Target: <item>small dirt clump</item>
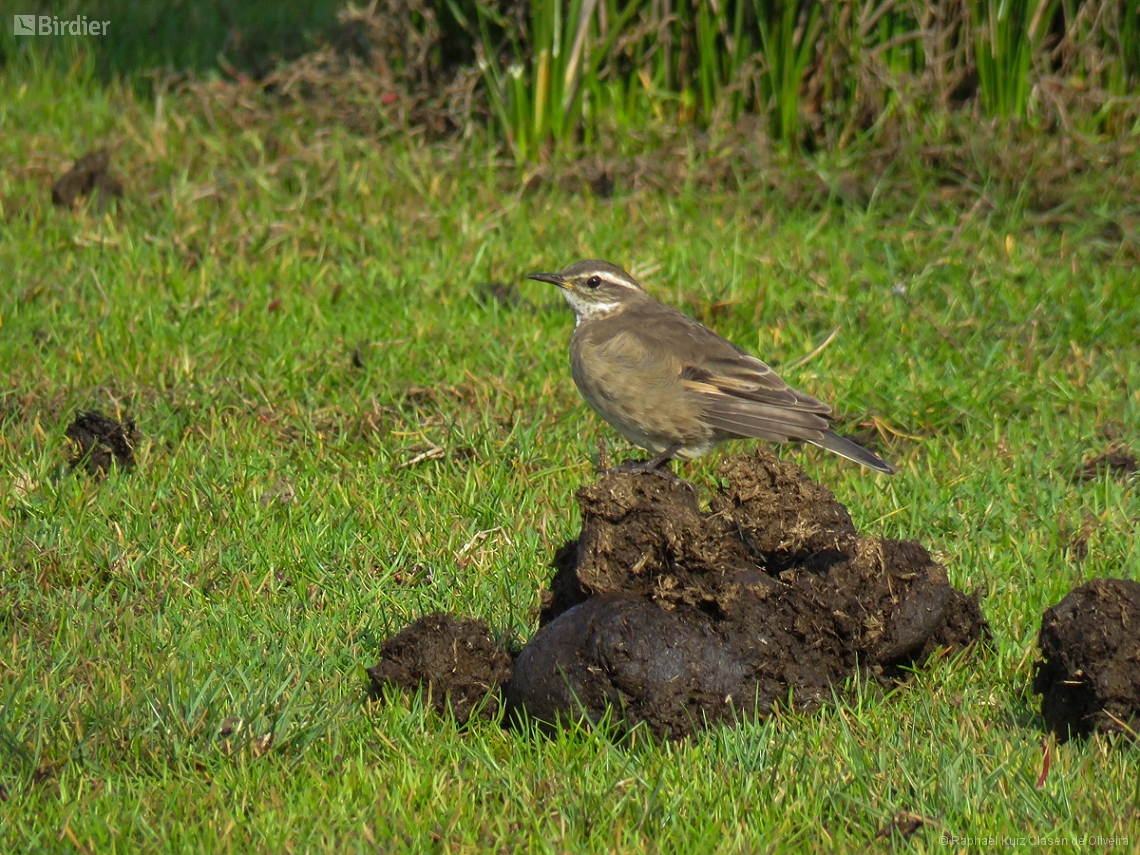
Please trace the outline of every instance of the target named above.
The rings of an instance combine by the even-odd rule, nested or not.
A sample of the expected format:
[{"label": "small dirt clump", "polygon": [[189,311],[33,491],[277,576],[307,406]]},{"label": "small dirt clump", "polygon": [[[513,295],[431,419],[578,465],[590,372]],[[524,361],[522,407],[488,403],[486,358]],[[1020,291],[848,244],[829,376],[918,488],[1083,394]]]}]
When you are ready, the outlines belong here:
[{"label": "small dirt clump", "polygon": [[481,717],[492,717],[498,710],[498,690],[511,677],[513,665],[510,653],[492,641],[489,628],[484,621],[436,612],[418,620],[386,641],[381,650],[381,661],[367,670],[374,690],[378,694],[384,685],[392,685],[410,693],[422,689],[438,714],[450,711],[458,723],[465,724],[475,710]]},{"label": "small dirt clump", "polygon": [[104,477],[110,470],[113,463],[124,469],[132,469],[136,463],[134,449],[139,437],[134,420],[129,417],[119,421],[98,411],[79,412],[64,433],[71,443],[73,451],[70,461],[72,470],[82,465],[94,477]]},{"label": "small dirt clump", "polygon": [[1119,446],[1111,448],[1105,452],[1087,459],[1082,465],[1074,480],[1081,482],[1096,480],[1106,473],[1110,476],[1123,479],[1133,476],[1140,470],[1140,465],[1136,455],[1127,449]]},{"label": "small dirt clump", "polygon": [[1044,611],[1039,638],[1042,660],[1037,663],[1033,691],[1042,695],[1042,714],[1049,728],[1062,739],[1098,732],[1126,732],[1135,736],[1140,729],[1140,582],[1121,579],[1096,579],[1074,589],[1055,606]]},{"label": "small dirt clump", "polygon": [[104,149],[86,154],[78,159],[70,170],[59,178],[52,187],[52,201],[56,206],[71,208],[81,199],[96,193],[97,205],[100,211],[104,209],[111,199],[123,196],[122,182],[109,172],[110,158],[108,151]]}]

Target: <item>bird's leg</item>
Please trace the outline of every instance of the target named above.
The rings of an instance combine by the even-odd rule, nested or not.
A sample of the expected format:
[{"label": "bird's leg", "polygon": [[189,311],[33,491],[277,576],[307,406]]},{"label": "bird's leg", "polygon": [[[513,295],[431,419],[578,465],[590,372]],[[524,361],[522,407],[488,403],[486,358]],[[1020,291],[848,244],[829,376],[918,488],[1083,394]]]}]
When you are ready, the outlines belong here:
[{"label": "bird's leg", "polygon": [[652,474],[674,483],[685,483],[665,466],[682,447],[680,442],[672,445],[648,461],[628,461],[614,468],[616,471],[646,473]]},{"label": "bird's leg", "polygon": [[662,466],[671,460],[682,447],[680,443],[675,443],[651,459],[641,464],[645,471],[659,471]]}]

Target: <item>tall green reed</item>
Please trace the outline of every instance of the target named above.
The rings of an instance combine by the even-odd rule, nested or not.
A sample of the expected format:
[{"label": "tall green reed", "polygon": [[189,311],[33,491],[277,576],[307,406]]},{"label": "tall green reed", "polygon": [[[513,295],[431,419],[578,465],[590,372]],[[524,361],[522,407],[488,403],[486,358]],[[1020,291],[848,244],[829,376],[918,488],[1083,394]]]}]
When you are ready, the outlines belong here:
[{"label": "tall green reed", "polygon": [[1042,35],[1057,8],[1058,0],[975,0],[971,3],[974,31],[974,52],[982,107],[990,115],[1008,119],[1025,115],[1032,86],[1031,73]]},{"label": "tall green reed", "polygon": [[[567,5],[560,0],[531,0],[529,11],[529,44],[524,44],[518,33],[487,3],[477,5],[481,38],[480,64],[493,110],[518,161],[533,160],[554,148],[569,143],[582,117],[583,85],[594,85],[600,65],[607,59],[614,38],[619,35],[641,6],[641,0],[571,0]],[[499,58],[502,53],[492,36],[492,24],[505,33],[510,45],[511,63],[503,70]]]},{"label": "tall green reed", "polygon": [[753,0],[764,58],[764,71],[760,79],[762,109],[767,112],[773,137],[786,145],[795,147],[799,121],[800,94],[808,66],[815,56],[817,37],[820,31],[821,5],[813,0]]},{"label": "tall green reed", "polygon": [[899,103],[909,109],[952,109],[973,78],[977,80],[976,102],[984,114],[1010,119],[1030,116],[1032,92],[1040,74],[1058,72],[1058,42],[1068,26],[1094,58],[1070,70],[1119,97],[1132,94],[1140,80],[1140,0],[965,0],[947,5],[927,0],[840,0],[827,4],[806,0],[530,0],[523,28],[505,19],[492,0],[443,0],[473,4],[478,11],[481,64],[492,111],[517,160],[533,160],[590,140],[601,125],[633,131],[659,120],[702,127],[749,112],[766,116],[771,138],[794,151],[805,137],[805,118],[816,140],[822,130],[827,145],[845,145],[854,135],[873,130]]}]

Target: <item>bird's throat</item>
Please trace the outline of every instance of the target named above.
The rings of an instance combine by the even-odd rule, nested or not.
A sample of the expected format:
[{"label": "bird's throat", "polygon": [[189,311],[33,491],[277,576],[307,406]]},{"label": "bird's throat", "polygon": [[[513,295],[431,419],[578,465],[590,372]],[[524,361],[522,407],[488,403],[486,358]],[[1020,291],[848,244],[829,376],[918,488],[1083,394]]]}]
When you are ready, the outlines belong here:
[{"label": "bird's throat", "polygon": [[594,320],[608,317],[621,310],[622,304],[617,301],[604,302],[585,298],[568,290],[563,292],[567,302],[574,311],[576,318],[576,326],[587,320]]}]

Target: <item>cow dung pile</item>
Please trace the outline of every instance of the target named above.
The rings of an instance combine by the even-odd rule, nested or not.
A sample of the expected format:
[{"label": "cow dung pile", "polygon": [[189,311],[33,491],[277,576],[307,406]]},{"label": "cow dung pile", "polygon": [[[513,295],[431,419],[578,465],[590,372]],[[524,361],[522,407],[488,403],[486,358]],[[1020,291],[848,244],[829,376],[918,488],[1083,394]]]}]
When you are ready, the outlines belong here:
[{"label": "cow dung pile", "polygon": [[[513,671],[500,684],[510,721],[526,717],[551,725],[572,718],[606,719],[628,729],[641,724],[660,737],[677,738],[714,723],[766,715],[783,702],[803,710],[833,697],[833,688],[860,670],[890,683],[938,650],[961,648],[990,634],[976,599],[949,586],[945,571],[918,542],[858,535],[847,511],[826,488],[810,480],[800,467],[759,452],[727,457],[719,470],[723,484],[702,511],[689,484],[653,473],[612,469],[577,493],[583,523],[579,537],[559,550],[537,632],[515,657]],[[503,661],[483,623],[474,644],[471,624],[446,621],[438,613],[416,622],[388,641],[372,674],[375,687],[390,683],[409,690],[428,687],[436,700],[454,696],[452,707],[471,709],[470,689],[507,670],[487,665],[488,656]],[[418,669],[386,665],[398,650],[430,649],[451,651]],[[460,625],[463,644],[436,636]]]}]

